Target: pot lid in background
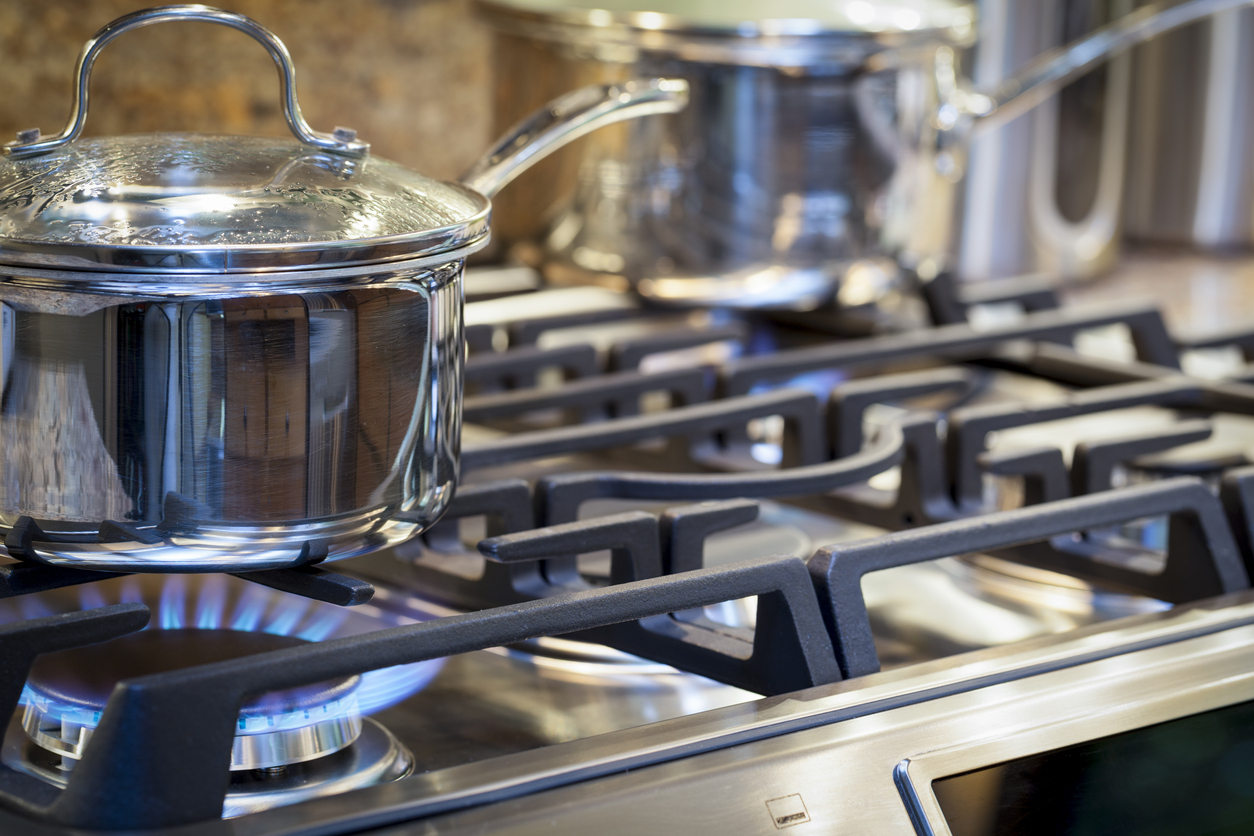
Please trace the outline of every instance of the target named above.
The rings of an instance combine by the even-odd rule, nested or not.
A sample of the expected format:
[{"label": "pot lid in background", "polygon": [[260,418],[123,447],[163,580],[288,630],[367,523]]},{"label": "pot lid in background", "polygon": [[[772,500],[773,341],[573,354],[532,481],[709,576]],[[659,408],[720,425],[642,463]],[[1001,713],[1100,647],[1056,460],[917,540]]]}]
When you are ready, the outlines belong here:
[{"label": "pot lid in background", "polygon": [[188,134],[152,134],[76,140],[48,154],[0,159],[0,264],[45,268],[167,273],[306,270],[420,258],[487,243],[489,199],[460,185],[438,181],[374,156],[349,157],[320,150],[293,140]]},{"label": "pot lid in background", "polygon": [[975,26],[974,4],[958,0],[751,0],[479,0],[485,10],[519,13],[562,23],[607,30],[618,28],[660,33],[734,36],[747,38],[788,36],[921,34],[948,31],[964,35]]}]

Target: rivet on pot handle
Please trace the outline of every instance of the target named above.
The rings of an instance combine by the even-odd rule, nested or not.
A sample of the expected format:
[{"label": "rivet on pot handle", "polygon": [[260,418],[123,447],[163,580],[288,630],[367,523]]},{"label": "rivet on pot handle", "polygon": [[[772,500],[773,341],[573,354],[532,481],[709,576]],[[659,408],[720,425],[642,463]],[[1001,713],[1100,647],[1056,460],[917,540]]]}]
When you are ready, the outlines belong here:
[{"label": "rivet on pot handle", "polygon": [[687,106],[689,85],[684,80],[655,78],[648,80],[635,80],[613,85],[595,85],[579,89],[556,99],[512,128],[476,163],[459,179],[463,185],[490,197],[528,168],[562,146],[592,131],[609,124],[646,115],[678,112]]},{"label": "rivet on pot handle", "polygon": [[0,151],[11,157],[26,157],[50,152],[76,139],[82,132],[88,111],[90,75],[96,58],[105,45],[125,32],[157,23],[176,21],[195,21],[221,24],[245,33],[263,45],[274,60],[280,76],[284,116],[291,131],[301,142],[325,151],[360,157],[368,152],[369,144],[357,140],[355,132],[350,129],[337,127],[332,135],[314,131],[304,119],[297,100],[293,64],[285,45],[265,27],[243,15],[203,5],[173,5],[143,10],[118,18],[101,29],[84,46],[78,62],[76,94],[69,120],[60,134],[44,139],[37,128],[19,132],[16,141],[0,146]]}]

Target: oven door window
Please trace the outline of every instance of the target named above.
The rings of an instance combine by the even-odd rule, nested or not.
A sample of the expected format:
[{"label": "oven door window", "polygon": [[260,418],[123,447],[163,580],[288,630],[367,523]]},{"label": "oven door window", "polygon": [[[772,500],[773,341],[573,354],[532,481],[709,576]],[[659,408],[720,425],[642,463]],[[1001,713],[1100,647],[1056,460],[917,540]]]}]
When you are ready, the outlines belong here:
[{"label": "oven door window", "polygon": [[1247,702],[932,781],[932,788],[953,836],[1187,836],[1224,836],[1254,833],[1254,702]]}]

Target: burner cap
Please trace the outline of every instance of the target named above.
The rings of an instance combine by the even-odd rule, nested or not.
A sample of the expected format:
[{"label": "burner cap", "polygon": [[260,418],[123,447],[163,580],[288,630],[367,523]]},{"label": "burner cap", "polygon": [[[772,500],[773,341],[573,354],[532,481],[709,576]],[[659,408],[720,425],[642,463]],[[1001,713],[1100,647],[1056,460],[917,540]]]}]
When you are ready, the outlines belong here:
[{"label": "burner cap", "polygon": [[[223,817],[230,818],[397,780],[408,776],[413,770],[413,755],[385,728],[369,718],[364,718],[361,735],[353,745],[333,754],[310,762],[294,764],[280,771],[258,770],[233,772],[224,802]],[[62,789],[66,787],[72,773],[65,769],[63,761],[30,739],[22,740],[19,733],[0,750],[0,760],[11,769]]]},{"label": "burner cap", "polygon": [[[115,686],[123,680],[307,644],[305,640],[291,636],[221,629],[146,630],[97,645],[43,655],[37,659],[28,678],[29,699],[23,723],[29,736],[41,746],[72,760],[79,759]],[[361,677],[353,676],[257,696],[242,707],[231,763],[231,770],[266,768],[306,761],[335,752],[352,743],[361,731],[361,718],[355,695]]]}]

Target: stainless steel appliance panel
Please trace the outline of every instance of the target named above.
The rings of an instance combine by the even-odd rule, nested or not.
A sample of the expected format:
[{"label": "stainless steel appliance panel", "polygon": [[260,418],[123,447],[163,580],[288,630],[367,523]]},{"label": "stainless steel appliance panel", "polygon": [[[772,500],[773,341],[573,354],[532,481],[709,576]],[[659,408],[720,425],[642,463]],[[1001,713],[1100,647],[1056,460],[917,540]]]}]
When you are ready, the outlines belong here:
[{"label": "stainless steel appliance panel", "polygon": [[[949,835],[930,788],[931,779],[1254,699],[1254,606],[1247,594],[1231,611],[1191,609],[1113,629],[1123,645],[1119,654],[1089,662],[1106,643],[1094,635],[1061,637],[1014,654],[1022,666],[1015,674],[983,653],[951,661],[972,677],[957,693],[935,681],[929,689],[926,674],[915,682],[919,689],[909,697],[873,687],[861,692],[864,715],[845,718],[833,711],[825,724],[629,772],[382,831],[387,836],[421,833],[532,833],[546,831],[560,809],[563,829],[617,834],[681,831],[760,834],[804,824],[796,833]],[[756,704],[765,713],[811,715],[811,723],[824,723],[815,708],[838,700],[816,689]],[[670,722],[671,728],[701,723],[709,734],[719,734],[714,714],[731,718],[740,708]],[[911,806],[916,802],[925,819],[912,821]],[[722,735],[734,741],[735,727],[723,726]]]},{"label": "stainless steel appliance panel", "polygon": [[1127,164],[1128,176],[1123,219],[1127,235],[1134,239],[1188,243],[1218,249],[1247,248],[1254,243],[1254,104],[1251,97],[1251,82],[1254,78],[1254,10],[1230,10],[1141,47],[1134,53],[1135,66]]}]

